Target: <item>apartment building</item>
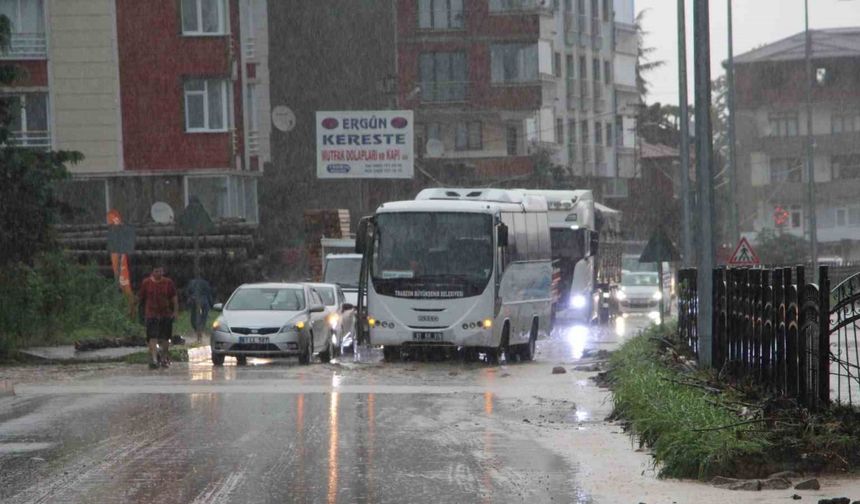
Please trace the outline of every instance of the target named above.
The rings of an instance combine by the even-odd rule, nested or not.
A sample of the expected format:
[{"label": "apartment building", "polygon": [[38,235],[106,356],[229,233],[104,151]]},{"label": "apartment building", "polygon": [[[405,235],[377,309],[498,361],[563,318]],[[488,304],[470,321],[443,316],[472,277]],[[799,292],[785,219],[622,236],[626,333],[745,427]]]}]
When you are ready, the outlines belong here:
[{"label": "apartment building", "polygon": [[[763,229],[770,228],[804,237],[809,235],[806,164],[806,93],[805,34],[801,33],[736,57],[739,184],[738,201],[742,230],[753,236]],[[839,256],[846,260],[860,259],[860,142],[860,28],[814,30],[812,37],[812,66],[813,70],[812,117],[813,124],[817,230],[822,256]]]},{"label": "apartment building", "polygon": [[548,157],[553,164],[564,167],[571,177],[597,177],[605,183],[605,191],[615,194],[626,190],[626,180],[634,176],[634,120],[638,98],[635,82],[636,48],[633,0],[396,0],[398,90],[400,107],[416,110],[416,145],[426,166],[443,166],[461,182],[489,183],[533,175],[537,161]]},{"label": "apartment building", "polygon": [[26,148],[80,151],[86,159],[70,168],[73,178],[61,191],[69,210],[63,219],[72,223],[103,223],[109,209],[118,209],[129,223],[149,223],[151,204],[162,200],[178,213],[194,196],[200,199],[214,219],[257,221],[257,178],[269,157],[268,50],[265,0],[0,0],[0,12],[12,20],[11,48],[0,57],[25,69],[27,78],[0,92],[17,98],[13,142]]}]

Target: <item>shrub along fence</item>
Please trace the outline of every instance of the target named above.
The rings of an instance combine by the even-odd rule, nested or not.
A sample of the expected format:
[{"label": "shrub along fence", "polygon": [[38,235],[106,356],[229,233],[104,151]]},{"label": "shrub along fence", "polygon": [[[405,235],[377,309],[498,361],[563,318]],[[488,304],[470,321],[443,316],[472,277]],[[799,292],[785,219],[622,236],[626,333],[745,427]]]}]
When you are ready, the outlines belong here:
[{"label": "shrub along fence", "polygon": [[[779,394],[795,398],[807,407],[818,408],[833,401],[860,406],[860,351],[858,347],[858,324],[860,320],[860,275],[851,276],[831,290],[829,268],[821,267],[818,272],[818,284],[809,280],[803,267],[766,269],[714,269],[712,348],[713,366],[736,377],[751,379]],[[697,355],[700,345],[696,327],[698,312],[695,268],[679,271],[679,334]]]}]

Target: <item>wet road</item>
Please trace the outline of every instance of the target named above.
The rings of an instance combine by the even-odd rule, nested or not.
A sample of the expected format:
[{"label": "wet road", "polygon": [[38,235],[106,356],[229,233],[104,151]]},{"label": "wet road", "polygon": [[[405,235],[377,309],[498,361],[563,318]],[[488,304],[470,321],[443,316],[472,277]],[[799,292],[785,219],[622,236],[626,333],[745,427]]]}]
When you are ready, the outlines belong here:
[{"label": "wet road", "polygon": [[[579,461],[537,439],[552,431],[577,431],[601,421],[583,397],[589,373],[573,372],[573,367],[588,362],[596,349],[610,349],[646,322],[628,321],[629,327],[604,329],[564,327],[539,344],[537,362],[496,366],[458,362],[414,362],[382,363],[380,352],[366,352],[359,361],[301,367],[293,361],[253,361],[251,366],[212,368],[205,350],[192,354],[191,364],[175,364],[170,370],[150,372],[143,366],[111,365],[45,370],[30,368],[0,376],[14,387],[15,395],[0,396],[0,501],[15,503],[118,502],[201,503],[238,502],[598,502],[583,488]],[[561,363],[571,371],[566,375],[552,375],[551,368]]]}]

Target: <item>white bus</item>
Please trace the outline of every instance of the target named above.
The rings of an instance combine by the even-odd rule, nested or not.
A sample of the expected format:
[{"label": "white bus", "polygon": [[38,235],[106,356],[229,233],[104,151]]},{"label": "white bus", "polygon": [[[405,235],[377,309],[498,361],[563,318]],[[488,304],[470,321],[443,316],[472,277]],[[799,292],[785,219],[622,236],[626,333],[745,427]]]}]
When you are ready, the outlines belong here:
[{"label": "white bus", "polygon": [[473,355],[484,352],[490,361],[498,362],[502,354],[517,355],[523,360],[534,359],[536,339],[550,332],[552,271],[547,208],[545,198],[528,196],[516,191],[489,189],[429,189],[421,192],[415,200],[382,204],[372,218],[362,220],[357,239],[357,250],[365,254],[362,291],[366,293],[366,304],[360,299],[366,319],[370,345],[383,345],[386,360],[398,357],[402,349],[414,346],[461,348]]},{"label": "white bus", "polygon": [[607,320],[611,311],[605,296],[609,291],[605,286],[620,281],[620,264],[616,264],[617,245],[614,226],[620,226],[620,213],[595,202],[592,190],[523,190],[523,195],[544,197],[548,204],[553,264],[557,270],[558,280],[555,316],[578,322],[589,322],[596,318],[603,322]]}]

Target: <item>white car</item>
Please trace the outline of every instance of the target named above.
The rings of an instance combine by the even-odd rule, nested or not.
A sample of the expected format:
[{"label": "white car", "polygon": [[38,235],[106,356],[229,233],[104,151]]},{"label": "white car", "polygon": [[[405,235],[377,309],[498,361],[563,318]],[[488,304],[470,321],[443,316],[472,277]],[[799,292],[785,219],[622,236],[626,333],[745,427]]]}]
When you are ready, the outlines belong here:
[{"label": "white car", "polygon": [[637,272],[625,271],[622,276],[621,286],[616,293],[620,308],[622,313],[630,313],[659,314],[659,307],[663,294],[660,289],[658,274],[654,272]]},{"label": "white car", "polygon": [[309,285],[285,283],[260,283],[242,285],[234,291],[225,305],[216,304],[213,309],[223,312],[214,323],[211,341],[211,357],[214,365],[222,365],[226,356],[235,356],[240,365],[246,364],[248,357],[281,357],[298,356],[300,364],[309,364],[313,355],[318,354],[323,362],[327,362],[332,354],[331,331],[326,318],[326,309],[319,295]]},{"label": "white car", "polygon": [[347,301],[344,291],[339,285],[324,283],[310,283],[311,288],[320,296],[325,306],[326,319],[331,330],[330,338],[333,344],[335,353],[332,357],[342,354],[344,350],[349,351],[354,350],[353,346],[356,327],[356,307],[351,303]]},{"label": "white car", "polygon": [[325,259],[324,267],[323,282],[330,284],[338,284],[343,290],[347,302],[353,305],[357,305],[358,288],[362,259],[362,255],[358,254],[328,254]]}]

